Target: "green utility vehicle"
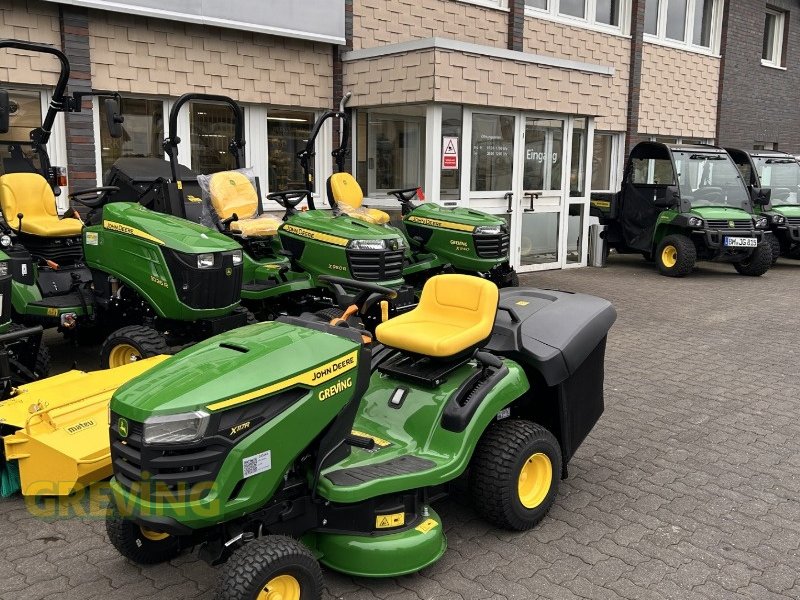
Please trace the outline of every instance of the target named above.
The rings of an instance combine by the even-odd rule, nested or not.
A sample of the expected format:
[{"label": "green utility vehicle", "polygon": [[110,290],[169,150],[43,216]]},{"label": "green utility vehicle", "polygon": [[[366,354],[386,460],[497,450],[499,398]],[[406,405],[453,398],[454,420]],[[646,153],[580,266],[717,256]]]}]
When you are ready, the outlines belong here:
[{"label": "green utility vehicle", "polygon": [[[101,350],[101,366],[108,367],[167,352],[246,323],[249,315],[239,307],[242,272],[242,251],[235,242],[213,230],[148,210],[139,204],[124,202],[107,203],[116,187],[93,188],[70,194],[70,198],[90,208],[85,220],[73,209],[59,216],[55,197],[64,183],[61,170],[51,166],[45,147],[58,112],[79,112],[84,94],[66,95],[70,67],[66,56],[58,49],[42,44],[0,39],[0,48],[12,48],[54,55],[61,63],[61,72],[42,125],[30,133],[30,141],[3,142],[7,152],[0,181],[0,208],[2,215],[0,245],[7,258],[12,281],[10,297],[14,321],[21,325],[54,327],[78,340],[106,337]],[[122,132],[117,99],[105,97],[110,132],[118,137]],[[0,133],[9,131],[9,115],[13,112],[8,93],[0,89]]]},{"label": "green utility vehicle", "polygon": [[722,148],[700,145],[677,145],[654,142],[641,142],[632,149],[625,172],[621,191],[615,194],[592,194],[591,214],[600,218],[600,223],[608,227],[605,235],[608,248],[613,248],[620,253],[641,253],[646,259],[655,261],[661,274],[673,277],[682,277],[691,273],[698,260],[730,262],[741,275],[762,276],[771,266],[771,246],[764,236],[768,225],[766,216],[754,215],[753,205],[764,205],[769,203],[768,193],[755,189],[748,190],[729,155]]},{"label": "green utility vehicle", "polygon": [[767,218],[772,235],[767,236],[772,245],[773,265],[781,255],[795,259],[800,259],[800,165],[795,157],[784,152],[762,150],[750,151],[728,148],[728,152],[739,169],[748,187],[756,193],[761,190],[770,192],[770,205],[755,205],[756,213]]},{"label": "green utility vehicle", "polygon": [[[430,278],[415,309],[378,325],[374,344],[356,319],[331,324],[311,316],[283,317],[213,338],[168,359],[118,390],[112,398],[110,431],[114,476],[111,485],[116,508],[107,519],[108,538],[121,554],[138,563],[156,563],[173,558],[183,549],[200,545],[202,556],[213,564],[225,562],[218,599],[320,599],[323,579],[318,563],[347,574],[369,577],[391,577],[415,572],[438,560],[446,550],[442,521],[430,504],[445,496],[456,479],[468,472],[468,485],[477,510],[493,525],[523,531],[539,523],[553,503],[570,459],[603,412],[604,357],[607,334],[617,315],[608,301],[579,294],[521,288],[498,289],[487,280],[457,273]],[[393,290],[365,282],[328,278],[343,307],[354,303],[362,310],[395,294]],[[353,299],[344,287],[360,290]]]}]

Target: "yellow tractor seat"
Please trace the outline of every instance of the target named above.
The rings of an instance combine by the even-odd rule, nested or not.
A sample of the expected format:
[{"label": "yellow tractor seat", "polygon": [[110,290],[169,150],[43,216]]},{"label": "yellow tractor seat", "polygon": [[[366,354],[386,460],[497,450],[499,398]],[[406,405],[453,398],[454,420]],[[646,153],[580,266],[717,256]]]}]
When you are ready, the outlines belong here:
[{"label": "yellow tractor seat", "polygon": [[378,325],[375,331],[377,340],[390,347],[421,355],[439,358],[455,356],[476,346],[490,336],[495,320],[499,297],[498,289],[494,283],[474,276],[455,274],[434,276],[425,283],[418,306],[412,310]]},{"label": "yellow tractor seat", "polygon": [[237,171],[224,171],[213,174],[209,179],[209,193],[212,206],[221,222],[236,214],[240,221],[252,218],[258,213],[258,206],[259,200],[256,188],[247,176]]},{"label": "yellow tractor seat", "polygon": [[390,219],[389,215],[383,211],[363,206],[363,192],[355,178],[350,173],[342,172],[331,175],[328,180],[328,195],[330,203],[349,216],[370,223],[382,225],[388,223]]},{"label": "yellow tractor seat", "polygon": [[10,173],[0,177],[0,208],[7,223],[15,231],[19,230],[18,214],[22,213],[22,233],[43,237],[67,237],[80,236],[82,229],[82,222],[74,218],[60,219],[57,212],[56,200],[53,191],[46,179],[38,173]]},{"label": "yellow tractor seat", "polygon": [[257,217],[248,219],[240,219],[236,221],[232,221],[229,226],[232,232],[240,234],[245,237],[260,237],[273,236],[277,235],[278,229],[282,222],[280,219],[271,215],[263,214]]}]

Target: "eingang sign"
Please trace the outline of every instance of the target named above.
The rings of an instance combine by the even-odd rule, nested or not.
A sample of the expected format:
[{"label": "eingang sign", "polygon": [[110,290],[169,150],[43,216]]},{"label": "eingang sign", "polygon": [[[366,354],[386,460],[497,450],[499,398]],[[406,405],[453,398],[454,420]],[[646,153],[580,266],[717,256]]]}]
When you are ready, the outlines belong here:
[{"label": "eingang sign", "polygon": [[292,0],[173,0],[166,2],[158,0],[45,0],[52,2],[90,8],[227,28],[244,30],[280,36],[339,44],[345,44],[345,15],[344,0],[304,0],[300,2]]}]

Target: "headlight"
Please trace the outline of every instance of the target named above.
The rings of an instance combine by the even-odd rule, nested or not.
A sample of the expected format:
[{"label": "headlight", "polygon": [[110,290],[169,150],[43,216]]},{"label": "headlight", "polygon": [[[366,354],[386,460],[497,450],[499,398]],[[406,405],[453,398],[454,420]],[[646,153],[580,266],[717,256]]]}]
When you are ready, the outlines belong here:
[{"label": "headlight", "polygon": [[6,261],[2,261],[4,262],[0,262],[0,277],[4,277],[8,275],[9,269],[9,263]]},{"label": "headlight", "polygon": [[233,266],[237,266],[242,264],[243,257],[242,252],[241,250],[237,250],[232,253]]},{"label": "headlight", "polygon": [[164,444],[187,443],[200,439],[205,433],[210,417],[208,413],[201,411],[193,411],[195,412],[172,415],[156,416],[148,418],[144,424],[144,443],[149,444]]},{"label": "headlight", "polygon": [[767,228],[768,224],[768,220],[766,216],[762,216],[755,219],[755,227],[761,229]]},{"label": "headlight", "polygon": [[688,223],[690,227],[698,228],[703,227],[704,223],[702,219],[698,217],[691,217],[688,219]]},{"label": "headlight", "polygon": [[775,215],[772,220],[774,224],[779,225],[785,224],[786,220],[787,219],[783,216],[779,215]]},{"label": "headlight", "polygon": [[499,235],[502,231],[502,225],[494,225],[492,226],[479,226],[475,228],[474,233],[478,235]]},{"label": "headlight", "polygon": [[12,240],[10,236],[6,235],[2,235],[0,238],[0,245],[5,248],[10,247],[12,244]]},{"label": "headlight", "polygon": [[214,254],[198,254],[197,257],[197,269],[206,269],[213,268],[214,264]]},{"label": "headlight", "polygon": [[364,250],[382,250],[386,248],[386,244],[385,240],[381,239],[374,240],[351,240],[348,245],[349,249]]},{"label": "headlight", "polygon": [[401,237],[396,239],[397,248],[400,249],[402,249],[406,247],[405,240]]}]

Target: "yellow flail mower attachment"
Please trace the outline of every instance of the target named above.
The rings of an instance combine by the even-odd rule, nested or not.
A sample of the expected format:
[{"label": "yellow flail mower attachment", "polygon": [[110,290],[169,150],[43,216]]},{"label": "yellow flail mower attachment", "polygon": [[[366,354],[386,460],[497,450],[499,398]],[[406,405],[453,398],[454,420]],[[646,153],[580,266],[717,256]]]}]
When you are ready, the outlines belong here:
[{"label": "yellow flail mower attachment", "polygon": [[85,486],[109,477],[112,471],[109,446],[108,413],[111,396],[117,388],[164,360],[168,356],[157,356],[112,369],[94,372],[72,371],[18,387],[12,397],[0,403],[0,435],[5,450],[4,460],[0,460],[2,475],[0,494],[7,496],[19,491],[25,496],[66,496]]}]

